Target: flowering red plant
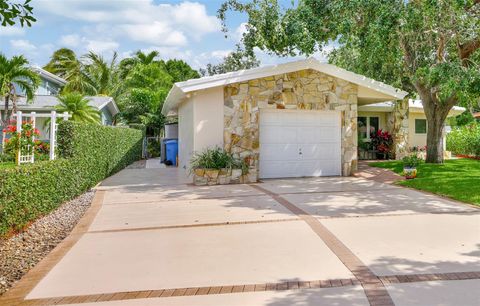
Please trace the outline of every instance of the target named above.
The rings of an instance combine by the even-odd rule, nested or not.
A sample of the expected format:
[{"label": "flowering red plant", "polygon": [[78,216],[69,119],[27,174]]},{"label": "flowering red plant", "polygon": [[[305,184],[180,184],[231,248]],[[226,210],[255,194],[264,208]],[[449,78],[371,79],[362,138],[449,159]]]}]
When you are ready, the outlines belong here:
[{"label": "flowering red plant", "polygon": [[391,134],[387,131],[382,131],[384,130],[380,129],[376,132],[372,132],[370,136],[372,145],[378,152],[383,154],[385,158],[386,158],[391,151],[391,150],[393,143],[393,138]]}]

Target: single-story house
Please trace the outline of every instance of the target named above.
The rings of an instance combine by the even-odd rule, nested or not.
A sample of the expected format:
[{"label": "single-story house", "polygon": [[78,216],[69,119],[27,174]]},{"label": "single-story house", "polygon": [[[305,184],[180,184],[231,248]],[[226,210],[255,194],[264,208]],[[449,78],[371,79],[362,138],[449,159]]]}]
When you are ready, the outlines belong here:
[{"label": "single-story house", "polygon": [[[288,63],[234,72],[176,83],[171,89],[162,109],[163,115],[178,116],[179,130],[179,166],[188,169],[191,155],[208,147],[219,146],[248,162],[250,169],[250,182],[261,178],[349,175],[357,168],[358,136],[363,130],[358,127],[363,124],[368,130],[384,128],[393,133],[396,143],[394,150],[398,157],[408,151],[410,126],[409,110],[413,109],[405,98],[406,92],[366,77],[314,59],[308,59]],[[383,102],[378,108],[368,109],[363,108]],[[412,115],[416,118],[417,113],[412,110]],[[359,137],[368,137],[365,133]]]},{"label": "single-story house", "polygon": [[[41,113],[50,113],[59,102],[57,96],[62,88],[67,82],[67,81],[39,67],[32,67],[33,72],[34,71],[40,76],[41,82],[35,93],[33,100],[27,103],[26,98],[21,95],[21,91],[18,87],[16,92],[20,95],[17,100],[17,110],[25,114],[28,114],[32,112]],[[119,111],[119,110],[113,98],[106,96],[90,96],[85,98],[89,100],[89,104],[98,110],[101,116],[101,123],[104,125],[113,125],[113,118]],[[45,121],[49,119],[44,117],[36,119],[36,126],[40,131],[40,140],[49,140],[49,135],[48,128],[45,124]],[[3,114],[5,107],[3,98],[0,97],[0,115]],[[10,102],[10,109],[11,111],[12,102]],[[0,133],[0,139],[2,136]]]}]

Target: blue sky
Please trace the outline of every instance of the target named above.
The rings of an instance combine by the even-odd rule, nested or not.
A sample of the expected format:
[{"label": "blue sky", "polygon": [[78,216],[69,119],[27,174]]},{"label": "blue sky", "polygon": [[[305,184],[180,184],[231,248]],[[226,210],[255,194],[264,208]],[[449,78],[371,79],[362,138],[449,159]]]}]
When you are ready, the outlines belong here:
[{"label": "blue sky", "polygon": [[[34,12],[37,22],[30,28],[11,27],[7,28],[0,27],[0,51],[8,56],[23,54],[35,65],[43,66],[48,60],[53,51],[62,47],[72,48],[79,55],[92,51],[102,54],[106,57],[110,57],[113,51],[117,51],[121,58],[129,56],[133,52],[140,49],[145,51],[158,50],[163,58],[181,58],[197,69],[203,67],[208,63],[216,63],[232,50],[241,37],[242,25],[246,20],[246,16],[233,13],[228,14],[228,25],[230,29],[230,37],[226,39],[220,29],[220,23],[216,16],[216,12],[223,0],[195,1],[174,0],[170,1],[144,0],[33,0]],[[257,54],[263,65],[281,62],[292,59],[279,58],[259,52]],[[292,0],[285,0],[285,5],[289,5]],[[323,57],[317,53],[316,58]]]}]

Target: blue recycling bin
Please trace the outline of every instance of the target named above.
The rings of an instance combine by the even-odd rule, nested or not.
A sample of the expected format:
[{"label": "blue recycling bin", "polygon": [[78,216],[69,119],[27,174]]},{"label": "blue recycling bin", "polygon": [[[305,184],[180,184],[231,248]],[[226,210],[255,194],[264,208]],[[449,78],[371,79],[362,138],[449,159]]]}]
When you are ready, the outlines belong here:
[{"label": "blue recycling bin", "polygon": [[171,140],[167,140],[163,143],[165,144],[166,156],[166,160],[170,161],[172,164],[172,165],[176,166],[177,157],[178,153],[178,140],[176,139],[169,139]]}]

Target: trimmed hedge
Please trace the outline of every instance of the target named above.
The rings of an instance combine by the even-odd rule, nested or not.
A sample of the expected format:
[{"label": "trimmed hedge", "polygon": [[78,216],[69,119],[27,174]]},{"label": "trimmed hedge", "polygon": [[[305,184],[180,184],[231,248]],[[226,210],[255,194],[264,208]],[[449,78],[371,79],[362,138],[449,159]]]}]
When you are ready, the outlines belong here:
[{"label": "trimmed hedge", "polygon": [[480,123],[475,123],[457,128],[456,128],[447,134],[447,149],[455,154],[459,154],[480,157]]},{"label": "trimmed hedge", "polygon": [[77,123],[67,121],[59,123],[58,136],[58,149],[59,159],[52,161],[44,161],[29,165],[24,165],[10,169],[0,169],[0,236],[4,236],[11,232],[20,230],[31,221],[57,208],[60,204],[81,194],[102,180],[140,158],[142,150],[142,131],[126,128],[119,128]]}]

